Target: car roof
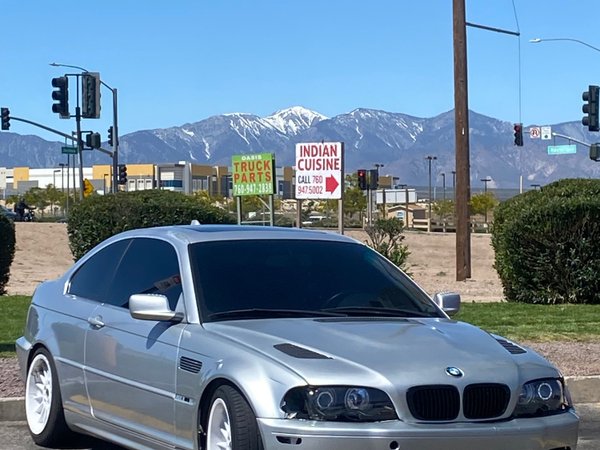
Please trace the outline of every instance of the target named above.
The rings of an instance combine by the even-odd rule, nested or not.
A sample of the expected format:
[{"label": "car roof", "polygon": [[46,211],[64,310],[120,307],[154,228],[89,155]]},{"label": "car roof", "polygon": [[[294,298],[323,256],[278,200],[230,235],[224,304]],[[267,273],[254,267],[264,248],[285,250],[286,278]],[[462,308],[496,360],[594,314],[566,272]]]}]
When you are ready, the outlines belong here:
[{"label": "car roof", "polygon": [[171,240],[177,240],[183,243],[192,243],[213,241],[236,240],[287,239],[314,240],[323,240],[337,242],[358,243],[355,239],[331,231],[313,230],[286,227],[223,225],[204,225],[192,224],[190,225],[177,225],[136,229],[127,231],[114,236],[114,238],[137,237],[162,237]]}]

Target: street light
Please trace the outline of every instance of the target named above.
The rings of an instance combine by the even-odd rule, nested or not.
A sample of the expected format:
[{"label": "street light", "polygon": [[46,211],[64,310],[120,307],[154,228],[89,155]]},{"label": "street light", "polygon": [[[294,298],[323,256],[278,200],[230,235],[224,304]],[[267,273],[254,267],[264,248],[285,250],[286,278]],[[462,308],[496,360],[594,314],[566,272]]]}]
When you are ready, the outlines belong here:
[{"label": "street light", "polygon": [[600,48],[598,48],[578,39],[568,38],[535,38],[528,41],[531,43],[538,43],[550,41],[570,41],[575,42],[590,48],[596,51],[600,52]]},{"label": "street light", "polygon": [[[377,180],[376,189],[380,188],[379,187],[379,169],[385,165],[381,163],[375,163],[374,166],[376,169],[377,176]],[[385,218],[385,213],[386,207],[385,202],[386,204],[385,193],[385,188],[382,193],[383,207],[383,215]],[[372,192],[370,192],[370,196],[372,196]],[[371,198],[371,202],[372,204],[372,200]]]},{"label": "street light", "polygon": [[[113,172],[112,189],[115,194],[118,188],[117,177],[119,143],[118,124],[117,92],[117,89],[110,86],[101,79],[99,82],[111,91],[113,99],[113,152],[112,156],[113,160]],[[63,67],[74,68],[85,72],[89,72],[88,70],[82,67],[74,65],[62,64],[53,62],[49,65],[56,67]]]},{"label": "street light", "polygon": [[[480,181],[484,182],[484,194],[487,195],[487,183],[492,181],[492,179],[487,177],[485,178],[480,180]],[[487,201],[486,199],[486,203],[484,215],[484,220],[487,225]]]},{"label": "street light", "polygon": [[[56,173],[62,172],[61,171],[61,169],[54,169],[53,172],[53,182],[52,186],[54,190],[55,192],[56,190]],[[55,215],[56,213],[54,209],[54,200],[53,202],[52,200],[51,205],[52,214]],[[54,199],[54,193],[52,196],[52,199]]]},{"label": "street light", "polygon": [[446,199],[446,175],[445,173],[441,173],[443,184],[443,200],[445,203]]},{"label": "street light", "polygon": [[438,157],[429,155],[424,158],[428,160],[429,176],[429,197],[428,202],[429,206],[428,211],[428,232],[431,232],[431,224],[432,210],[431,212],[432,207],[431,203],[432,193],[432,160],[437,160],[437,158]]}]

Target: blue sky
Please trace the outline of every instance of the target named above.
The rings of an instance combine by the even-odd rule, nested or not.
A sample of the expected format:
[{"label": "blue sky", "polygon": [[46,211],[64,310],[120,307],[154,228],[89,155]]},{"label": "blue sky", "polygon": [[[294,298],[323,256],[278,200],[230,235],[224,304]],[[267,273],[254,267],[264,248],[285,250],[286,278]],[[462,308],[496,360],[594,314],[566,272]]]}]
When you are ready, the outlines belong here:
[{"label": "blue sky", "polygon": [[[2,0],[0,14],[0,106],[9,106],[12,115],[39,122],[67,133],[74,128],[74,121],[61,120],[51,112],[51,78],[77,71],[49,66],[53,62],[75,65],[99,72],[104,82],[118,90],[120,135],[143,129],[175,127],[226,112],[246,112],[263,116],[297,104],[331,117],[361,107],[404,113],[420,117],[431,117],[453,108],[452,0],[409,1],[403,0],[181,0],[165,1],[101,0],[51,2],[40,0]],[[581,119],[581,94],[588,84],[600,84],[600,52],[570,41],[528,42],[532,38],[573,38],[600,47],[600,35],[597,24],[600,6],[597,0],[514,0],[517,18],[511,0],[466,0],[467,21],[521,32],[521,38],[470,28],[468,34],[469,100],[471,110],[507,121],[543,125]],[[112,117],[111,92],[102,90],[102,119],[85,121],[83,128],[97,130],[104,138]],[[34,127],[13,121],[9,131],[57,140],[61,139]],[[519,96],[519,52],[521,73],[521,92]]]}]

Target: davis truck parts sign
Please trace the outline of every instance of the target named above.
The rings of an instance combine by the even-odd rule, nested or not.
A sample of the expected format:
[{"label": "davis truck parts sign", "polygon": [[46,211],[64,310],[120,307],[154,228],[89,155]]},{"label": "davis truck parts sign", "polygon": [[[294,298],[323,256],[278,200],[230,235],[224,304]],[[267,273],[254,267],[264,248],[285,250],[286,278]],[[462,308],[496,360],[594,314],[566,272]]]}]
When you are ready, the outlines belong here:
[{"label": "davis truck parts sign", "polygon": [[296,143],[296,167],[295,194],[297,199],[342,199],[343,185],[343,142],[323,142],[321,143]]}]

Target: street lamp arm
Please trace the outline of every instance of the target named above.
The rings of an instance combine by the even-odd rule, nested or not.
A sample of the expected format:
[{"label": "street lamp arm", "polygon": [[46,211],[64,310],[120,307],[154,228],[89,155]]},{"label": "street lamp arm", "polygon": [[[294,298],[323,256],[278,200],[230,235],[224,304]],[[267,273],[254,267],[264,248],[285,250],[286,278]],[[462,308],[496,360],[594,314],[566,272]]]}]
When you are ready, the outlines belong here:
[{"label": "street lamp arm", "polygon": [[538,43],[548,41],[570,41],[575,42],[590,48],[596,51],[600,52],[600,48],[596,47],[585,42],[577,39],[571,38],[533,38],[535,39],[530,39],[529,43]]},{"label": "street lamp arm", "polygon": [[[74,68],[82,71],[86,73],[89,73],[90,71],[82,67],[74,65],[71,65],[53,62],[53,63],[48,64],[55,67],[63,67]],[[105,82],[101,79],[100,78],[100,83],[109,89],[110,91],[114,91],[112,87],[111,87]]]}]

